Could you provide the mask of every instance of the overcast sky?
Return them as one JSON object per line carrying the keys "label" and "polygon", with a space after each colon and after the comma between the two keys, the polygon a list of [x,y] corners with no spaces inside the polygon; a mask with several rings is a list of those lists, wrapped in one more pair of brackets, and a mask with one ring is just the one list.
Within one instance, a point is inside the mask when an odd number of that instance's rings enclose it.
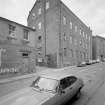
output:
{"label": "overcast sky", "polygon": [[[80,19],[88,26],[90,26],[92,30],[94,35],[100,35],[105,37],[104,34],[105,36],[105,0],[62,0]],[[22,24],[27,25],[27,17],[30,10],[34,4],[36,0],[0,0],[0,16],[17,22]]]}

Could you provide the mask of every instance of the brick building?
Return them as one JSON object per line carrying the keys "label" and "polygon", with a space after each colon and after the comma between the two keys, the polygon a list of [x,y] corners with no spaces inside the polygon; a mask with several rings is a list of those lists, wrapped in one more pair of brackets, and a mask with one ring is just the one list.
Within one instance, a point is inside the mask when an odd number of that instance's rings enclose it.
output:
{"label": "brick building", "polygon": [[[4,18],[0,17],[0,74],[10,74],[14,72],[24,73],[29,72],[27,73],[32,72],[36,71],[35,70],[35,63],[36,65],[35,56],[35,30],[32,29],[23,25],[17,23]],[[13,69],[14,67],[14,71]]]}
{"label": "brick building", "polygon": [[28,20],[27,18],[28,24],[28,26],[34,29],[36,29],[36,53],[37,63],[40,64],[46,64],[49,66],[57,67],[61,67],[70,65],[74,65],[85,60],[93,58],[92,57],[92,32],[89,27],[88,27],[71,11],[64,3],[59,0],[36,0],[36,1],[33,7],[29,13]]}
{"label": "brick building", "polygon": [[92,43],[93,42],[92,47],[93,51],[92,49],[92,55],[93,59],[101,59],[99,60],[105,59],[105,38],[104,38],[100,36],[93,36],[92,40],[93,39]]}

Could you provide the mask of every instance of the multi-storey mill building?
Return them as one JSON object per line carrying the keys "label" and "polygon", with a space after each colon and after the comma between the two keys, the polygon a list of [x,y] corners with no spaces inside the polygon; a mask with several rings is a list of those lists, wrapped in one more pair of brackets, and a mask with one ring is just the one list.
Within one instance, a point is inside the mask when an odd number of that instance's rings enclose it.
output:
{"label": "multi-storey mill building", "polygon": [[28,26],[34,29],[36,29],[36,50],[37,56],[36,56],[38,65],[39,64],[46,64],[55,67],[61,67],[69,65],[74,65],[85,60],[91,59],[92,57],[92,32],[89,27],[86,26],[70,9],[60,0],[36,0],[36,1],[33,7],[29,13],[28,20],[27,18],[28,24]]}

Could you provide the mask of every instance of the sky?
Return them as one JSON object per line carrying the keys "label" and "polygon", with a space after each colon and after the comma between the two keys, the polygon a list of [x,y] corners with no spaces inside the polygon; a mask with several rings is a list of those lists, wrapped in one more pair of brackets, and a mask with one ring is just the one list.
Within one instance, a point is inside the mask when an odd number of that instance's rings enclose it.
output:
{"label": "sky", "polygon": [[[71,11],[77,16],[89,27],[90,27],[93,33],[93,35],[99,35],[105,37],[105,0],[62,0],[62,2],[64,2],[67,7],[70,8]],[[19,23],[25,25],[27,25],[27,19],[29,12],[33,6],[36,0],[0,0],[0,17],[3,17]]]}

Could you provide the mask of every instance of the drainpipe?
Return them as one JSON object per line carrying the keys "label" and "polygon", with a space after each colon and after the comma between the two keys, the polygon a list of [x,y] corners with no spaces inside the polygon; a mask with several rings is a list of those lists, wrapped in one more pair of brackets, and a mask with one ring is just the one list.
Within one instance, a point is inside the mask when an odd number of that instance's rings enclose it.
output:
{"label": "drainpipe", "polygon": [[63,61],[61,60],[63,60],[62,57],[62,52],[61,39],[62,41],[61,36],[61,0],[59,3],[60,10],[60,14],[59,19],[60,17],[59,26],[59,66],[62,67],[62,65]]}
{"label": "drainpipe", "polygon": [[44,60],[45,64],[47,64],[46,57],[46,0],[44,0],[44,30],[45,42],[45,55]]}

